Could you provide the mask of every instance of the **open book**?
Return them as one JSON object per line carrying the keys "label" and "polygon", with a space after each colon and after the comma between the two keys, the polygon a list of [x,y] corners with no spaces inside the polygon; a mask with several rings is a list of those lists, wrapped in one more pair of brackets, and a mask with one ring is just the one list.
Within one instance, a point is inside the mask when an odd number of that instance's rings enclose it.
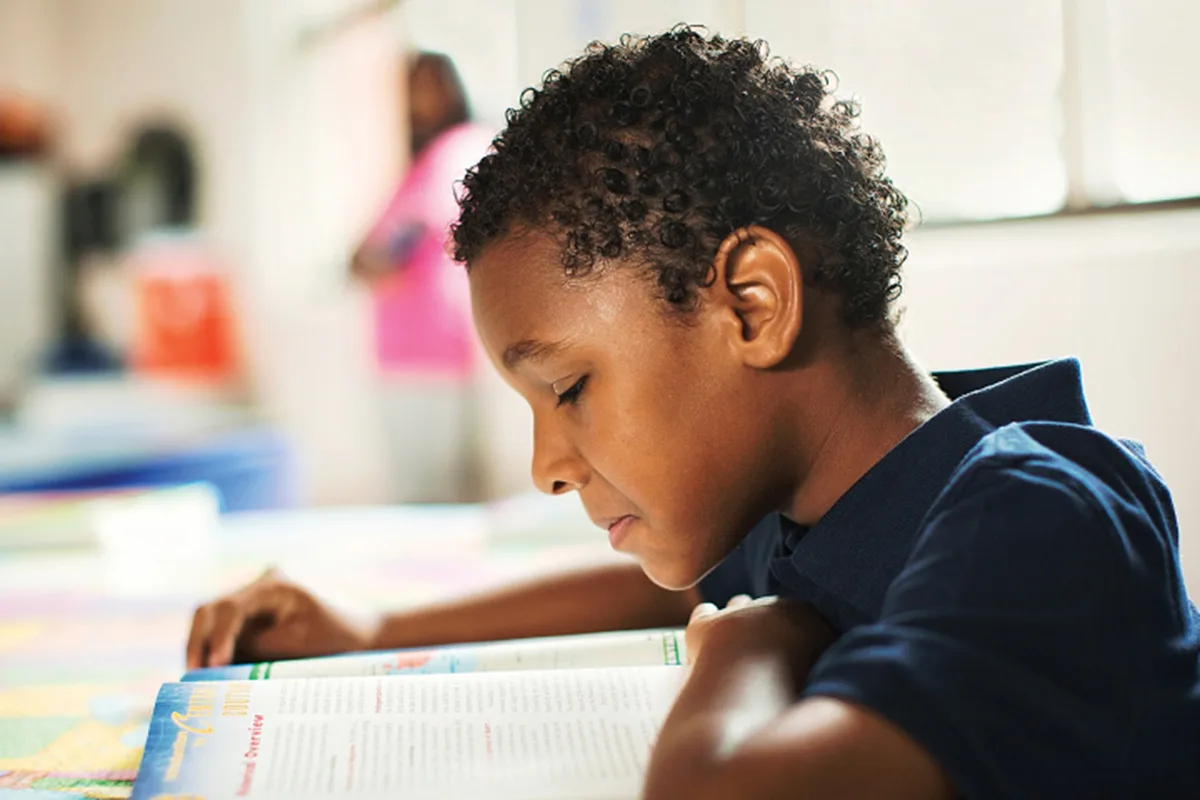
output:
{"label": "open book", "polygon": [[499,800],[613,800],[638,797],[653,741],[683,681],[686,656],[682,630],[668,629],[521,640],[196,670],[160,690],[132,800],[217,800],[225,798],[491,798]]}

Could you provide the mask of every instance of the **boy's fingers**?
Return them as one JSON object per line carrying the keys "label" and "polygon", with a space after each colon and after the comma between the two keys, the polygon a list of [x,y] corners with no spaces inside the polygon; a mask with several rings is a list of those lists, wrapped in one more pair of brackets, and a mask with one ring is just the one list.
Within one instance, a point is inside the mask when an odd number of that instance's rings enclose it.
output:
{"label": "boy's fingers", "polygon": [[[277,626],[269,626],[251,635],[244,636],[244,641],[239,643],[237,653],[244,663],[251,661],[270,661],[297,655],[297,644],[295,631]],[[246,624],[246,629],[253,629],[256,625],[256,621],[250,620]],[[308,652],[299,655],[310,655]]]}
{"label": "boy's fingers", "polygon": [[240,592],[233,596],[241,610],[242,618],[248,619],[260,616],[268,616],[274,619],[277,624],[285,621],[300,610],[302,596],[294,586],[281,580],[277,571],[272,568],[259,579]]}
{"label": "boy's fingers", "polygon": [[741,594],[730,598],[726,606],[726,610],[733,610],[746,607],[752,605],[754,602],[752,598],[746,594]]}
{"label": "boy's fingers", "polygon": [[276,566],[269,566],[253,581],[244,588],[243,592],[248,594],[254,591],[263,584],[271,584],[283,582],[283,573]]}
{"label": "boy's fingers", "polygon": [[189,670],[203,666],[205,644],[211,627],[212,617],[211,606],[205,605],[198,608],[195,612],[186,648],[186,663]]}
{"label": "boy's fingers", "polygon": [[244,618],[241,605],[231,600],[217,602],[213,608],[208,650],[209,654],[207,666],[225,666],[231,663],[237,638],[241,631]]}
{"label": "boy's fingers", "polygon": [[710,625],[711,620],[719,614],[719,609],[715,604],[705,602],[698,605],[694,608],[685,632],[685,644],[688,654],[688,663],[695,663],[695,659],[703,647],[706,632]]}

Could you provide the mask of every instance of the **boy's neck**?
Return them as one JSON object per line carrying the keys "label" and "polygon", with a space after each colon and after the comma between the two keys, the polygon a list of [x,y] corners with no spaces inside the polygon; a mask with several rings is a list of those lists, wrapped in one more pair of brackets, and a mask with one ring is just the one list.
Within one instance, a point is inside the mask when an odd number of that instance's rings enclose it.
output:
{"label": "boy's neck", "polygon": [[799,477],[783,514],[800,525],[814,525],[852,486],[905,437],[949,404],[949,399],[892,334],[881,337],[861,333],[847,343],[852,355],[822,360],[811,367],[819,374],[806,377],[806,383],[816,391],[806,392],[809,414],[804,418],[798,439],[810,445],[800,447]]}

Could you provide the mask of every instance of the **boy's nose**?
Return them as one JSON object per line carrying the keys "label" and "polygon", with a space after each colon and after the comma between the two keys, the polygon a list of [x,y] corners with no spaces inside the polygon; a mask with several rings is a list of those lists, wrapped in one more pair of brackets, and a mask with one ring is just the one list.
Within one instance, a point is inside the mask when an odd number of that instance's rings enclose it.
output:
{"label": "boy's nose", "polygon": [[588,478],[588,467],[574,446],[564,438],[548,431],[540,430],[535,426],[532,475],[535,486],[545,494],[558,495],[582,489]]}
{"label": "boy's nose", "polygon": [[586,482],[585,472],[578,458],[570,460],[561,459],[554,463],[543,467],[539,466],[539,460],[535,453],[533,471],[533,479],[537,488],[545,494],[558,495],[582,489]]}

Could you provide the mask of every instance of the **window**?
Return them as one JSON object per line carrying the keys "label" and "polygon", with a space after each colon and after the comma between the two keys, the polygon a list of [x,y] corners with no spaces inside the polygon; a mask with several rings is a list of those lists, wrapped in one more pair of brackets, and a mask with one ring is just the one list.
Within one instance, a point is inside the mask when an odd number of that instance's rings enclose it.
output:
{"label": "window", "polygon": [[1200,45],[1200,5],[1193,0],[1108,0],[1108,42],[1112,93],[1111,114],[1115,182],[1121,197],[1130,203],[1200,196]]}
{"label": "window", "polygon": [[889,174],[928,219],[973,219],[1044,214],[1061,208],[1066,196],[1066,173],[1060,146],[1058,91],[1062,67],[1062,20],[1058,5],[1044,0],[907,0],[901,4],[882,0],[842,0],[819,4],[824,36],[813,30],[803,2],[791,5],[786,26],[776,19],[784,4],[752,1],[747,4],[747,33],[771,41],[774,53],[798,62],[806,59],[787,38],[787,31],[810,30],[805,36],[819,55],[811,58],[817,66],[831,68],[839,77],[838,93],[862,101],[862,128],[880,141],[889,160]]}
{"label": "window", "polygon": [[833,70],[839,77],[838,94],[861,100],[863,128],[882,142],[894,181],[914,200],[926,222],[951,222],[1045,215],[1063,210],[1200,197],[1200,49],[1200,3],[1191,0],[705,0],[407,0],[410,28],[460,60],[469,87],[486,120],[502,124],[502,111],[548,69],[577,54],[592,40],[615,40],[620,34],[658,32],[680,22],[706,25],[711,31],[764,38],[778,57]]}
{"label": "window", "polygon": [[882,141],[894,181],[917,203],[927,221],[975,220],[1040,215],[1062,210],[1200,197],[1200,87],[1193,77],[1200,73],[1200,5],[1191,0],[964,0],[744,0],[746,33],[769,40],[776,55],[832,69],[840,76],[840,92],[863,102],[863,128]]}

